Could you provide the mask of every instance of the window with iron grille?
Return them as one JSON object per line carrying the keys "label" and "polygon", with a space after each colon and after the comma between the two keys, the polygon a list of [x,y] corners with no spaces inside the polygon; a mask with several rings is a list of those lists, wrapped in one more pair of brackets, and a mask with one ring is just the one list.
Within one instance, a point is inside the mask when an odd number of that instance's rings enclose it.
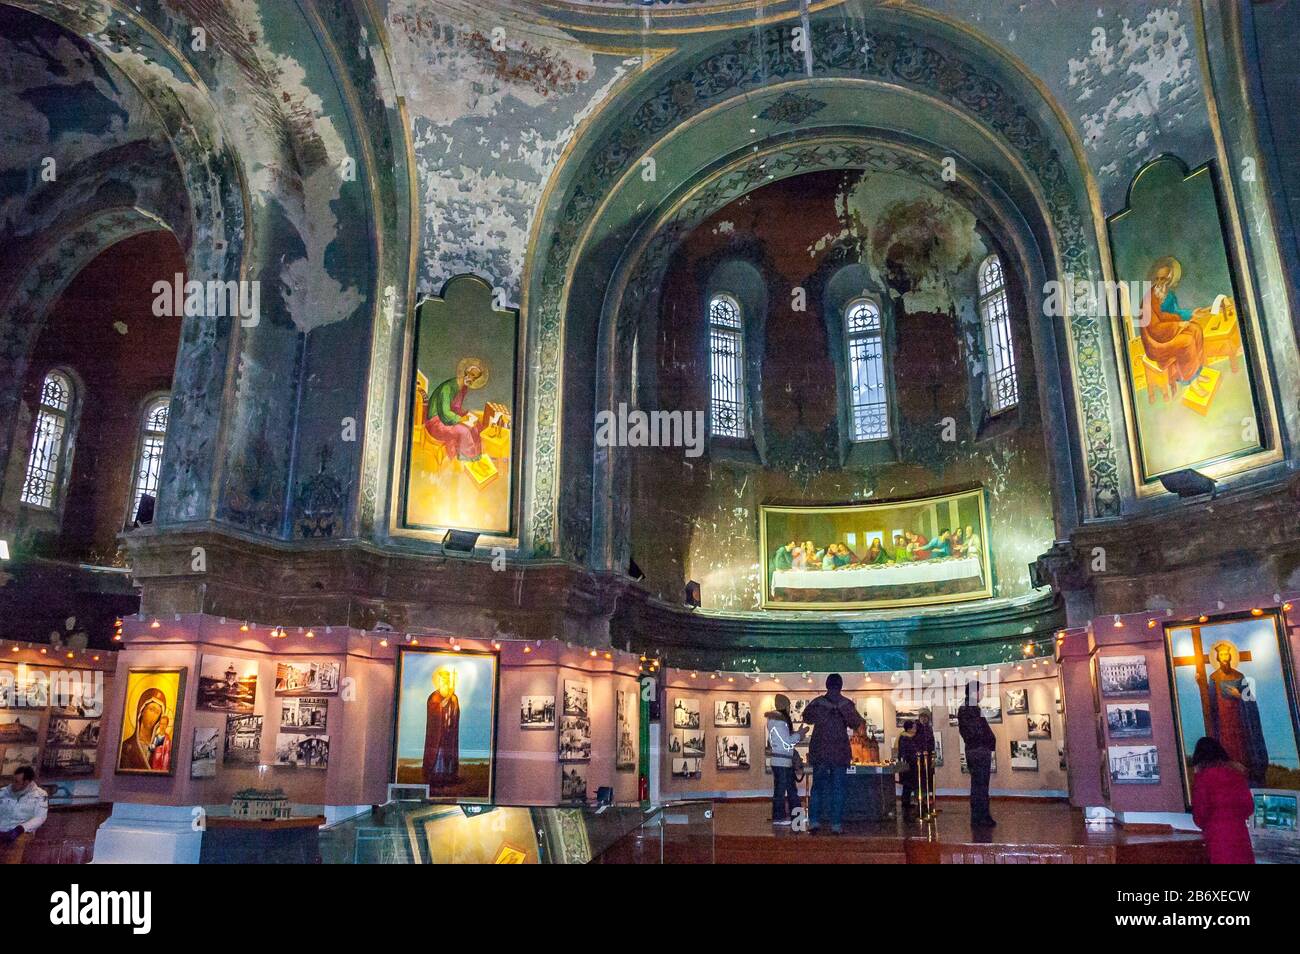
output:
{"label": "window with iron grille", "polygon": [[711,433],[715,437],[742,438],[747,437],[744,366],[743,326],[740,306],[735,299],[727,295],[716,295],[709,304]]}
{"label": "window with iron grille", "polygon": [[979,305],[985,346],[988,398],[991,413],[995,415],[1018,404],[1018,383],[1003,266],[997,255],[990,255],[980,266],[978,278]]}
{"label": "window with iron grille", "polygon": [[890,435],[888,392],[884,368],[882,316],[879,305],[871,299],[862,298],[851,302],[845,310],[844,319],[852,439],[857,442],[887,439]]}
{"label": "window with iron grille", "polygon": [[159,484],[161,462],[169,414],[169,397],[163,396],[149,402],[142,417],[140,440],[133,494],[127,521],[133,521],[138,511],[142,496],[147,494],[156,498]]}
{"label": "window with iron grille", "polygon": [[23,503],[45,509],[54,509],[58,502],[61,480],[70,438],[69,426],[73,397],[73,387],[70,378],[58,371],[51,371],[44,380],[39,400],[32,443],[20,498]]}

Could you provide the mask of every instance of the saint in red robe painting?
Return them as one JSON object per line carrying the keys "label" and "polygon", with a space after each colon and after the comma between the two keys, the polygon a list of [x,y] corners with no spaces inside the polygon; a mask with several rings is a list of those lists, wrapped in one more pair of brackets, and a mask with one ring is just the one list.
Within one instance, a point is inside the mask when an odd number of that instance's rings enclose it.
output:
{"label": "saint in red robe painting", "polygon": [[1268,759],[1255,693],[1254,680],[1240,672],[1234,665],[1239,656],[1234,644],[1224,639],[1214,645],[1212,652],[1218,667],[1208,679],[1209,707],[1212,724],[1210,730],[1232,759],[1247,768],[1251,786],[1264,786]]}
{"label": "saint in red robe painting", "polygon": [[441,667],[433,673],[434,691],[428,696],[423,764],[422,764],[424,780],[432,789],[459,781],[459,740],[460,704],[456,692],[456,673],[448,667]]}
{"label": "saint in red robe painting", "polygon": [[1193,312],[1180,308],[1174,291],[1181,279],[1181,265],[1175,257],[1165,257],[1155,262],[1150,273],[1151,289],[1142,301],[1141,320],[1141,339],[1147,357],[1169,375],[1171,382],[1190,382],[1199,375],[1205,360],[1204,331],[1193,319]]}

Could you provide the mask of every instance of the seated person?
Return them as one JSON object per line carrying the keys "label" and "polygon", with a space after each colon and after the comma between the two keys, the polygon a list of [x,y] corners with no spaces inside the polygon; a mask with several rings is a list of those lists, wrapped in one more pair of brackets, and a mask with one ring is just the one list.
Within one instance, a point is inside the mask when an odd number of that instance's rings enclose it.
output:
{"label": "seated person", "polygon": [[908,551],[912,560],[917,561],[926,560],[930,558],[931,554],[925,543],[925,539],[919,534],[909,531],[908,536],[909,540],[908,545]]}
{"label": "seated person", "polygon": [[825,553],[824,549],[818,549],[812,540],[807,540],[804,545],[805,555],[808,564],[808,568],[813,569],[820,567],[821,561]]}
{"label": "seated person", "polygon": [[878,538],[872,540],[862,561],[865,565],[877,565],[886,562],[886,557],[882,546]]}
{"label": "seated person", "polygon": [[854,561],[854,557],[845,544],[835,544],[834,566],[837,569],[848,566]]}
{"label": "seated person", "polygon": [[808,568],[807,553],[803,547],[795,546],[792,552],[792,569],[799,570]]}
{"label": "seated person", "polygon": [[956,557],[964,556],[966,547],[964,541],[962,527],[957,527],[952,532],[951,543],[952,555]]}
{"label": "seated person", "polygon": [[964,547],[966,555],[971,556],[978,556],[980,553],[980,538],[974,531],[972,526],[968,525],[965,529],[964,540]]}
{"label": "seated person", "polygon": [[946,558],[952,556],[952,544],[951,533],[948,528],[942,528],[938,536],[927,542],[924,546],[931,558]]}
{"label": "seated person", "polygon": [[895,563],[911,562],[912,556],[908,548],[907,541],[902,533],[895,533],[893,537],[892,552],[892,558]]}
{"label": "seated person", "polygon": [[778,548],[774,556],[772,567],[776,571],[793,569],[793,554],[796,548],[796,544],[793,540]]}

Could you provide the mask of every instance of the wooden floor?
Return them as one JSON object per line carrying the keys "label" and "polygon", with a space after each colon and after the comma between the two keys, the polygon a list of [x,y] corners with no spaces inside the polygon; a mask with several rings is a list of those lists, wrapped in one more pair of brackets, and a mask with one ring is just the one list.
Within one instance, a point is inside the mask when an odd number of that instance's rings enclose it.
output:
{"label": "wooden floor", "polygon": [[770,823],[770,801],[717,801],[714,806],[714,859],[716,863],[1003,864],[1065,863],[1069,864],[1204,863],[1206,859],[1200,834],[1136,832],[1115,828],[1103,832],[1085,831],[1082,813],[1062,801],[1013,799],[994,799],[992,809],[999,826],[989,830],[971,830],[968,803],[963,799],[939,799],[940,812],[933,821],[905,826],[900,819],[884,823],[845,823],[843,835],[797,833]]}

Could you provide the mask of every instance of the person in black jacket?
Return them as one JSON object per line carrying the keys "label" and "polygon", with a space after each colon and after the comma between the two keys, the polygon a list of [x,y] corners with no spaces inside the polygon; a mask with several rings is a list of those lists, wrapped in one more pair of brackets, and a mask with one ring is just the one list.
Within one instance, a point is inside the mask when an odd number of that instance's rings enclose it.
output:
{"label": "person in black jacket", "polygon": [[900,766],[898,776],[901,787],[901,800],[903,821],[909,824],[915,820],[916,814],[913,804],[913,799],[916,795],[919,775],[918,757],[921,740],[914,722],[906,719],[903,726],[903,732],[898,739],[898,759]]}
{"label": "person in black jacket", "polygon": [[967,684],[965,703],[958,709],[958,724],[960,735],[965,747],[966,760],[971,780],[970,802],[972,827],[990,827],[996,824],[989,811],[989,784],[992,756],[997,741],[979,706],[982,695],[979,682],[973,681]]}
{"label": "person in black jacket", "polygon": [[823,820],[827,820],[833,833],[841,833],[846,772],[851,761],[850,732],[865,722],[851,701],[842,694],[843,679],[837,672],[827,676],[825,694],[811,701],[804,710],[803,721],[815,728],[809,745],[809,762],[813,771],[813,785],[810,803],[810,832],[818,831]]}

